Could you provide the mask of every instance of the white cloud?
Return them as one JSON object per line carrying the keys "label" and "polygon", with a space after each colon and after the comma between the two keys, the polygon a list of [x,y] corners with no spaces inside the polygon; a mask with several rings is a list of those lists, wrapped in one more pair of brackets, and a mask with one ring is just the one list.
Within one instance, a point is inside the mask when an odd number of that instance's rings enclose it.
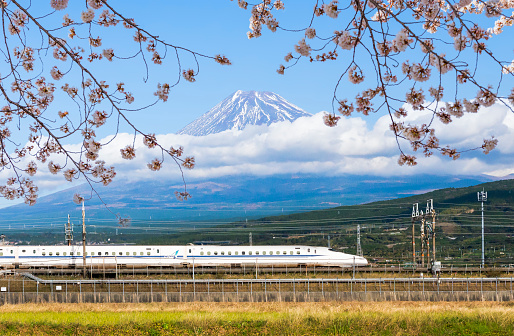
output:
{"label": "white cloud", "polygon": [[[240,131],[228,131],[202,137],[172,134],[158,135],[159,142],[166,146],[184,146],[186,155],[195,155],[197,165],[195,169],[185,171],[186,180],[205,179],[223,176],[293,174],[307,173],[321,175],[362,174],[384,176],[396,176],[422,174],[441,174],[468,175],[487,174],[502,176],[514,173],[514,115],[509,109],[496,103],[493,107],[481,109],[478,114],[467,114],[447,126],[434,121],[442,145],[453,144],[462,149],[481,146],[483,139],[494,135],[500,140],[497,149],[487,155],[477,151],[463,153],[460,159],[454,161],[437,155],[427,158],[418,152],[418,165],[414,167],[398,166],[397,162],[399,153],[395,138],[389,130],[389,116],[383,116],[373,123],[370,118],[356,116],[349,118],[341,119],[337,127],[331,128],[324,125],[322,119],[323,113],[301,118],[292,123],[286,122],[277,123],[270,126],[252,126]],[[160,157],[160,151],[147,149],[142,143],[141,138],[136,138],[136,159],[128,161],[121,158],[119,149],[133,143],[133,136],[128,134],[119,135],[101,150],[100,157],[110,165],[114,165],[118,174],[116,179],[123,178],[131,180],[158,179],[181,180],[181,174],[173,160],[168,159],[160,172],[152,172],[145,165],[155,157]],[[40,170],[35,180],[43,194],[72,186],[60,174],[51,176],[45,164],[40,164]],[[406,123],[417,123],[428,122],[430,116],[429,112],[422,112],[406,118]],[[409,150],[407,143],[401,142],[404,150]],[[1,172],[0,178],[7,176],[8,172]],[[71,145],[75,150],[80,145]]]}
{"label": "white cloud", "polygon": [[[459,149],[480,147],[484,139],[495,135],[499,140],[498,148],[489,155],[485,155],[480,151],[466,152],[456,161],[437,155],[427,158],[418,152],[418,167],[400,167],[397,163],[399,153],[395,138],[389,130],[389,116],[383,116],[373,124],[368,119],[357,117],[341,119],[337,127],[331,128],[324,125],[322,121],[323,113],[301,118],[292,123],[286,122],[277,123],[270,126],[252,126],[240,131],[232,130],[202,137],[170,134],[157,136],[165,146],[183,145],[187,154],[195,156],[197,165],[194,170],[185,172],[188,179],[211,178],[230,175],[264,175],[304,173],[325,175],[356,174],[385,175],[444,174],[481,174],[489,172],[514,172],[514,160],[510,157],[514,147],[514,124],[512,112],[503,105],[497,104],[489,108],[483,108],[478,114],[467,114],[448,125],[441,124],[438,120],[433,121],[443,145],[454,145]],[[115,158],[111,162],[116,165],[120,175],[134,179],[145,178],[175,178],[179,176],[176,166],[168,164],[163,170],[155,174],[146,169],[145,163],[153,157],[139,144],[137,157],[132,163],[119,158],[119,148],[132,141],[132,136],[120,135],[113,143],[102,150],[102,155]],[[422,123],[431,120],[428,111],[407,118],[406,123]],[[408,143],[401,142],[403,150],[409,151]]]}

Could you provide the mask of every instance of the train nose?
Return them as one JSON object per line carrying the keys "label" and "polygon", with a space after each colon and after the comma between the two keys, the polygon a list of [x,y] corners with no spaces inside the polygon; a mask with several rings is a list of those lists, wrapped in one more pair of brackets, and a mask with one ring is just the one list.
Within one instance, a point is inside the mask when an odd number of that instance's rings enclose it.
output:
{"label": "train nose", "polygon": [[359,257],[357,261],[356,259],[356,263],[361,266],[365,266],[369,264],[368,263],[367,259],[363,258],[364,257]]}

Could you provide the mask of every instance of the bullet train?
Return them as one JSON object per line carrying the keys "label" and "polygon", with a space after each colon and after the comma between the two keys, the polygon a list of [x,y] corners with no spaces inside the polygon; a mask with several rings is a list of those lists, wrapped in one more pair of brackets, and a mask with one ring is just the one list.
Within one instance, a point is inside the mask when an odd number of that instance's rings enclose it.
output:
{"label": "bullet train", "polygon": [[[290,266],[294,267],[303,266],[335,266],[342,267],[363,266],[368,264],[367,260],[363,257],[342,253],[326,247],[298,246],[242,246],[198,245],[166,246],[116,245],[87,245],[86,250],[86,266],[99,267],[107,265],[128,266],[169,266],[174,267],[219,266],[233,267],[250,266]],[[32,267],[83,267],[83,245],[61,246],[28,246],[0,245],[0,267],[7,268],[17,267],[21,268]]]}

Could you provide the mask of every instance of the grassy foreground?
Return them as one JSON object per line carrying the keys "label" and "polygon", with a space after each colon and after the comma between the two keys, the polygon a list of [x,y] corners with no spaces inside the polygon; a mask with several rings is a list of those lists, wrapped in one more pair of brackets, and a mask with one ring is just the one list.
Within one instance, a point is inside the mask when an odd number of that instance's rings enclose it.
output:
{"label": "grassy foreground", "polygon": [[316,303],[197,303],[137,304],[41,304],[5,305],[0,307],[0,335],[226,335],[439,335],[514,335],[514,303],[478,302],[474,303],[430,302],[341,302]]}

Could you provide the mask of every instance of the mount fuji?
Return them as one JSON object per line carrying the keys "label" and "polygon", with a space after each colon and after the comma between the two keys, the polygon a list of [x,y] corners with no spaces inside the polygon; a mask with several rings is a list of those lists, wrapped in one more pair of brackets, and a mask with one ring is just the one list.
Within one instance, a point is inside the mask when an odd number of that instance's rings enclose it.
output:
{"label": "mount fuji", "polygon": [[287,120],[291,122],[300,117],[311,116],[311,115],[298,107],[290,103],[280,96],[272,92],[244,91],[238,90],[197,119],[192,122],[177,133],[198,136],[202,136],[221,132],[232,129],[241,130],[249,125],[269,125],[273,123]]}

